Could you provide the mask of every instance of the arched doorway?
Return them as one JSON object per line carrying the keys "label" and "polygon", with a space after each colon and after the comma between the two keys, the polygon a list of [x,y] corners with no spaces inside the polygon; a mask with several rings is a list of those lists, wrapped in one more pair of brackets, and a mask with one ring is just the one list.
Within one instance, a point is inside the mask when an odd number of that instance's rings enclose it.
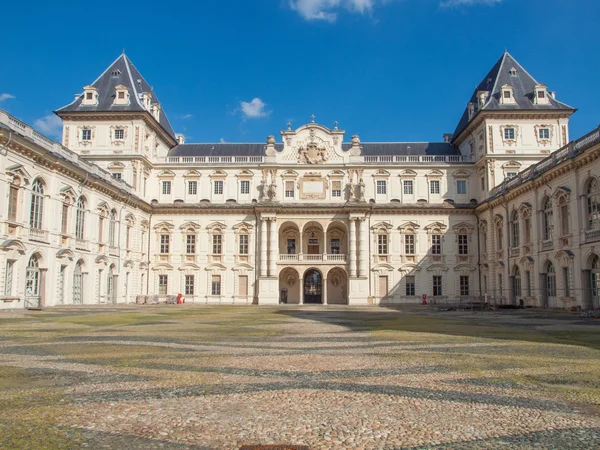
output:
{"label": "arched doorway", "polygon": [[83,304],[83,273],[82,268],[84,262],[80,261],[76,264],[73,275],[73,304]]}
{"label": "arched doorway", "polygon": [[554,265],[550,262],[548,262],[547,269],[546,287],[547,301],[547,306],[551,308],[555,308],[558,306],[557,303],[556,279],[556,275]]}
{"label": "arched doorway", "polygon": [[41,271],[39,265],[39,260],[36,255],[32,255],[28,263],[26,271],[25,301],[26,309],[38,309],[42,307],[41,300]]}
{"label": "arched doorway", "polygon": [[304,304],[322,304],[323,302],[322,296],[323,280],[321,272],[315,269],[310,269],[305,273],[304,280]]}

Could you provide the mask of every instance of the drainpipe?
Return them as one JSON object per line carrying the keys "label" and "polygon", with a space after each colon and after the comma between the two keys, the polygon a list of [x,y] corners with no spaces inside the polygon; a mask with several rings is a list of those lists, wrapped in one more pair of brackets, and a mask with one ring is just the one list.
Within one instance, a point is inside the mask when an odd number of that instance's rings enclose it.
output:
{"label": "drainpipe", "polygon": [[[510,230],[509,213],[507,203],[505,198],[505,194],[503,194],[503,198],[504,200],[503,204],[502,204],[505,210],[506,214],[507,233],[506,236],[507,251],[508,255],[507,259],[507,263],[508,279],[510,279],[510,272],[511,274],[510,267],[510,256],[511,258],[510,252],[511,248],[510,243]],[[510,291],[510,285],[509,288],[509,295],[512,295]],[[517,299],[513,299],[513,303],[515,300]]]}
{"label": "drainpipe", "polygon": [[475,210],[475,214],[477,222],[477,230],[476,232],[477,236],[478,258],[477,262],[478,270],[478,282],[479,286],[480,298],[482,295],[482,286],[481,265],[481,249],[480,244],[481,246],[480,237],[480,232],[479,228],[480,222],[479,216]]}
{"label": "drainpipe", "polygon": [[369,297],[372,297],[372,272],[371,268],[372,262],[372,251],[371,244],[372,246],[371,225],[371,219],[373,207],[374,206],[370,205],[368,215],[368,228],[367,232],[368,240],[368,247],[369,251],[368,256],[368,268],[367,266],[368,273]]}
{"label": "drainpipe", "polygon": [[121,272],[121,245],[122,223],[122,215],[123,209],[127,206],[129,201],[131,197],[131,194],[128,194],[128,196],[125,202],[120,209],[119,214],[119,231],[117,243],[118,249],[118,262],[119,272]]}
{"label": "drainpipe", "polygon": [[146,282],[147,286],[146,287],[147,290],[146,295],[149,295],[150,264],[150,253],[151,231],[151,223],[153,214],[151,211],[149,218],[148,223],[149,221],[148,233],[147,254],[147,266],[146,273],[147,271]]}
{"label": "drainpipe", "polygon": [[255,207],[253,207],[254,214],[255,218],[255,224],[254,228],[255,232],[255,238],[254,242],[255,246],[254,255],[254,273],[255,277],[253,301],[256,300],[256,304],[258,304],[258,296],[257,291],[259,271],[257,269],[257,257],[259,250],[258,246],[259,242],[258,235],[258,214]]}

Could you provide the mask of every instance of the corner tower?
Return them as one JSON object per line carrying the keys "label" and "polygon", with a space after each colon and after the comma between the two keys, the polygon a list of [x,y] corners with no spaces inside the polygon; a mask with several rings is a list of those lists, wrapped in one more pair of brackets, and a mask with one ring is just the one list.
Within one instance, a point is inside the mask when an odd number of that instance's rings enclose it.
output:
{"label": "corner tower", "polygon": [[576,110],[568,105],[557,100],[555,92],[549,91],[547,86],[537,81],[506,51],[486,76],[479,84],[473,93],[454,133],[452,141],[460,150],[463,155],[472,155],[476,163],[478,178],[477,183],[479,195],[478,202],[486,199],[490,190],[501,183],[506,178],[510,177],[532,165],[569,142],[568,120]]}
{"label": "corner tower", "polygon": [[154,161],[167,155],[169,149],[177,144],[177,138],[156,94],[127,56],[123,53],[92,83],[82,88],[83,92],[76,94],[74,101],[54,112],[63,120],[63,145],[110,172],[116,178],[122,179],[132,186],[140,196],[145,197],[145,181],[148,177]]}

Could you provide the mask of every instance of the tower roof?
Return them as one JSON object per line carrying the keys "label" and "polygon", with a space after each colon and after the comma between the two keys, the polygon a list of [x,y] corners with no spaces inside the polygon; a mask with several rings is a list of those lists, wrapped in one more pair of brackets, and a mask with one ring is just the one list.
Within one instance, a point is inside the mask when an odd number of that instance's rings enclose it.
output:
{"label": "tower roof", "polygon": [[[514,111],[527,110],[531,111],[562,110],[574,112],[575,108],[557,100],[552,96],[548,96],[548,102],[544,104],[534,104],[535,87],[540,85],[537,80],[530,75],[506,50],[502,56],[479,84],[473,93],[470,102],[474,104],[476,114],[480,111]],[[504,85],[510,85],[513,89],[515,102],[510,104],[504,104],[500,102],[501,90]],[[455,140],[464,130],[470,121],[468,106],[464,112],[453,135]],[[478,108],[478,95],[480,91],[490,92],[489,96],[484,106]]]}
{"label": "tower roof", "polygon": [[[84,94],[78,95],[74,101],[56,111],[58,115],[63,112],[115,112],[148,111],[142,104],[141,95],[145,93],[151,93],[151,105],[160,103],[152,88],[126,55],[123,53],[90,85],[97,90],[98,98],[96,105],[82,105]],[[130,94],[130,101],[128,105],[114,104],[115,88],[120,85],[125,86]],[[161,111],[158,122],[165,132],[175,139],[175,134],[165,112]]]}

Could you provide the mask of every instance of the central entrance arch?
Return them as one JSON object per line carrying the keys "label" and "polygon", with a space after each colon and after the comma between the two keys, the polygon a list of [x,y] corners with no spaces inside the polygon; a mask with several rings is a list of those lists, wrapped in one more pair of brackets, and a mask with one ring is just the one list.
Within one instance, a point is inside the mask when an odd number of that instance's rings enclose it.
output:
{"label": "central entrance arch", "polygon": [[323,302],[322,294],[323,282],[323,278],[321,272],[315,269],[310,269],[305,273],[304,280],[304,304],[322,304]]}

